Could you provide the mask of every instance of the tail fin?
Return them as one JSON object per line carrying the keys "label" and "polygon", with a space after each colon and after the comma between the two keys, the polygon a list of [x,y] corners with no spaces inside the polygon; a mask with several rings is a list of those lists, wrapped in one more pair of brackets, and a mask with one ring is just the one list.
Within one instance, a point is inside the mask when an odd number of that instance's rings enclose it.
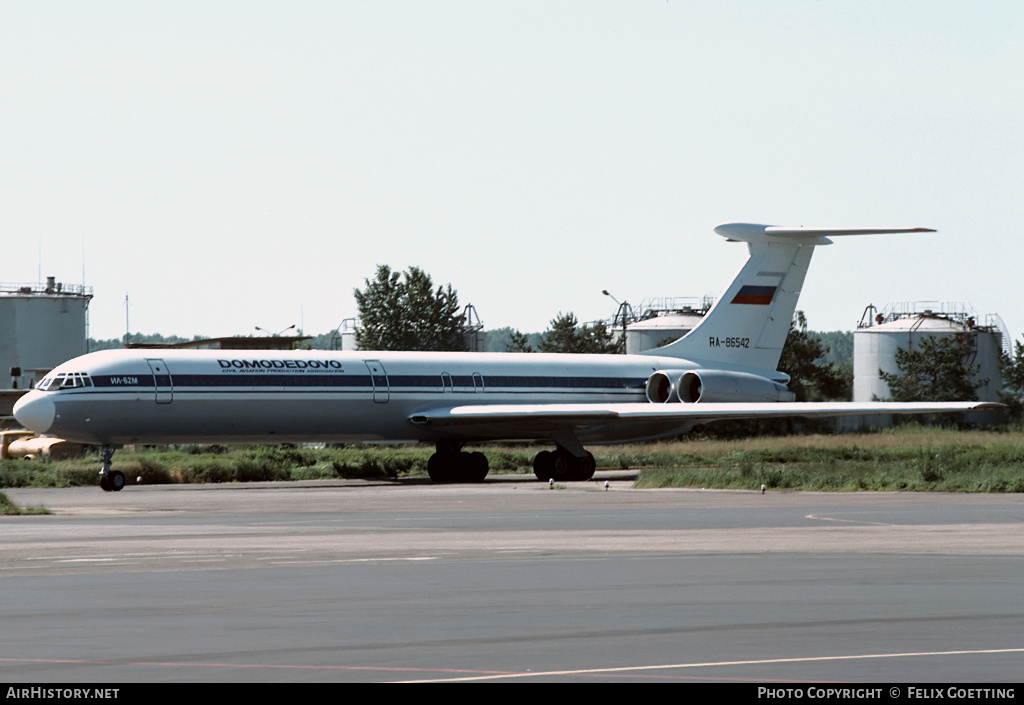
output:
{"label": "tail fin", "polygon": [[815,245],[832,244],[828,236],[936,231],[925,228],[839,229],[795,227],[783,227],[743,223],[731,223],[718,225],[714,231],[731,242],[744,241],[748,243],[749,257],[724,293],[700,323],[685,336],[670,344],[641,354],[671,357],[774,371],[777,366]]}

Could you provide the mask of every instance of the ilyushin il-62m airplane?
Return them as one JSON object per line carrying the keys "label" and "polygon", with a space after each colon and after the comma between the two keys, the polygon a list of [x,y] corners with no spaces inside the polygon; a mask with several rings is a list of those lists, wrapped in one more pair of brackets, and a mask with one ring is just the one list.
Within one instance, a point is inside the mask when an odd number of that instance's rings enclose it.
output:
{"label": "ilyushin il-62m airplane", "polygon": [[410,441],[436,444],[427,469],[434,481],[482,481],[489,470],[485,454],[465,451],[463,446],[490,441],[543,441],[555,446],[536,455],[533,466],[539,479],[586,480],[593,476],[596,461],[584,446],[673,436],[714,420],[789,416],[827,417],[884,413],[925,413],[969,410],[994,405],[981,403],[798,403],[787,388],[788,376],[776,370],[814,247],[831,243],[829,236],[934,231],[922,228],[828,229],[731,223],[714,228],[725,239],[747,242],[750,257],[703,320],[685,336],[663,347],[631,355],[482,353],[172,350],[110,350],[83,355],[57,367],[15,405],[16,420],[36,433],[103,446],[102,488],[119,491],[126,479],[110,466],[114,449],[125,444]]}

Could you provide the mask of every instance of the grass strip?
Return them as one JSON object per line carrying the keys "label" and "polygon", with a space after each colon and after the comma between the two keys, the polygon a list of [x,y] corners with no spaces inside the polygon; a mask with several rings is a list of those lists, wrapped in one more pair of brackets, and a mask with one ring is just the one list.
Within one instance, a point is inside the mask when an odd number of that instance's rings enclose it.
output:
{"label": "grass strip", "polygon": [[[640,469],[637,487],[691,487],[757,489],[763,484],[770,489],[833,491],[864,491],[1024,492],[1024,429],[993,430],[964,430],[917,426],[906,426],[884,431],[853,434],[759,437],[734,440],[694,439],[593,448],[599,469]],[[206,483],[324,479],[390,479],[425,476],[427,461],[434,449],[428,446],[354,446],[331,448],[280,446],[188,446],[118,450],[113,464],[133,485],[140,477],[143,484]],[[0,461],[0,487],[60,487],[97,485],[100,462],[98,453],[88,453],[82,458],[58,461],[44,459]],[[540,446],[486,446],[492,474],[517,473],[532,475],[532,460]]]}

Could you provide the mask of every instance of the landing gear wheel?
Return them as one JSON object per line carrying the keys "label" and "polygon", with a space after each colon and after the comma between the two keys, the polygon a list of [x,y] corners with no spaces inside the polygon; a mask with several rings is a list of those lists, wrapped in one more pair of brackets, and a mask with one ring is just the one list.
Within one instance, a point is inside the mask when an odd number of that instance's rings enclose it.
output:
{"label": "landing gear wheel", "polygon": [[439,450],[429,458],[427,468],[428,474],[432,481],[440,483],[449,482],[470,482],[475,483],[482,482],[488,474],[489,464],[486,455],[480,452],[467,453],[459,451]]}
{"label": "landing gear wheel", "polygon": [[121,490],[125,485],[125,478],[122,472],[118,471],[113,471],[108,474],[108,482],[112,491],[116,492]]}
{"label": "landing gear wheel", "polygon": [[442,483],[452,481],[452,476],[450,458],[450,454],[435,453],[428,459],[427,470],[428,474],[431,480],[436,483]]}
{"label": "landing gear wheel", "polygon": [[468,453],[460,453],[460,458],[463,462],[460,463],[460,481],[477,483],[483,481],[488,473],[489,469],[489,464],[486,456],[481,452]]}
{"label": "landing gear wheel", "polygon": [[587,452],[585,457],[577,459],[577,467],[578,479],[581,481],[588,481],[592,479],[596,470],[596,461],[592,453]]}
{"label": "landing gear wheel", "polygon": [[567,481],[576,479],[574,470],[577,464],[576,460],[568,451],[560,450],[553,452],[552,469],[552,478],[559,481]]}
{"label": "landing gear wheel", "polygon": [[106,492],[110,492],[114,490],[110,482],[110,478],[108,474],[101,474],[99,483],[102,490]]}
{"label": "landing gear wheel", "polygon": [[578,458],[565,450],[560,448],[555,451],[542,451],[535,456],[533,464],[535,476],[540,480],[548,482],[552,480],[565,481],[587,481],[593,478],[596,468],[596,461],[592,453],[586,452],[585,456]]}
{"label": "landing gear wheel", "polygon": [[550,451],[542,451],[535,456],[533,463],[534,473],[539,480],[546,482],[550,481],[554,476],[553,466],[554,454]]}

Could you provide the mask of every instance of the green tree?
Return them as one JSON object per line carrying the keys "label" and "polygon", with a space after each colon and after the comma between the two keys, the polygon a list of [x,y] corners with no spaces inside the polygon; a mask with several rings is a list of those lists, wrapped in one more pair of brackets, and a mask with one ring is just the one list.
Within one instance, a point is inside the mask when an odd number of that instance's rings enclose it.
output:
{"label": "green tree", "polygon": [[1020,341],[1014,341],[1014,353],[1012,357],[1001,355],[1000,368],[1004,388],[999,393],[1000,401],[1008,406],[1010,417],[1019,420],[1024,414],[1024,344]]}
{"label": "green tree", "polygon": [[541,352],[566,353],[594,353],[599,354],[620,353],[624,351],[624,340],[618,337],[602,322],[580,326],[574,314],[570,312],[566,314],[559,313],[557,317],[551,320],[549,329],[545,332],[538,347]]}
{"label": "green tree", "polygon": [[412,266],[405,274],[393,272],[387,265],[379,265],[374,280],[365,280],[366,286],[363,290],[355,289],[354,294],[358,306],[360,322],[355,331],[356,346],[362,350],[442,351],[465,351],[467,347],[463,332],[463,321],[456,293],[450,285],[434,289],[431,277],[421,269]]}
{"label": "green tree", "polygon": [[505,352],[518,352],[531,353],[535,351],[529,343],[529,335],[521,332],[517,329],[510,330],[510,338],[505,347]]}
{"label": "green tree", "polygon": [[778,369],[792,377],[788,387],[795,393],[798,401],[813,401],[839,399],[850,399],[852,395],[852,375],[838,365],[820,363],[829,351],[818,335],[808,331],[806,317],[802,311],[796,311],[780,358]]}
{"label": "green tree", "polygon": [[538,347],[541,352],[562,353],[580,352],[577,349],[578,343],[576,335],[576,330],[578,326],[578,321],[573,313],[564,314],[560,312],[557,317],[551,320],[548,330],[544,332]]}
{"label": "green tree", "polygon": [[814,331],[813,333],[828,350],[822,357],[822,362],[826,364],[838,364],[844,368],[849,368],[852,376],[853,344],[853,333],[849,331]]}
{"label": "green tree", "polygon": [[879,376],[888,386],[894,401],[906,402],[913,401],[972,401],[978,399],[976,388],[985,382],[976,383],[973,379],[981,365],[970,363],[975,354],[970,336],[929,336],[920,340],[915,348],[896,350],[895,361],[900,373],[886,373],[879,369]]}
{"label": "green tree", "polygon": [[1006,391],[1020,396],[1024,395],[1024,343],[1018,340],[1014,344],[1014,354],[1012,358],[1008,357],[1004,355],[1001,360],[1001,369],[1004,386]]}
{"label": "green tree", "polygon": [[525,333],[507,326],[486,331],[488,352],[535,352],[541,337],[541,333]]}
{"label": "green tree", "polygon": [[608,328],[604,322],[598,321],[590,325],[583,325],[579,331],[579,338],[583,348],[580,352],[604,354],[623,354],[625,350],[625,338],[613,330]]}

